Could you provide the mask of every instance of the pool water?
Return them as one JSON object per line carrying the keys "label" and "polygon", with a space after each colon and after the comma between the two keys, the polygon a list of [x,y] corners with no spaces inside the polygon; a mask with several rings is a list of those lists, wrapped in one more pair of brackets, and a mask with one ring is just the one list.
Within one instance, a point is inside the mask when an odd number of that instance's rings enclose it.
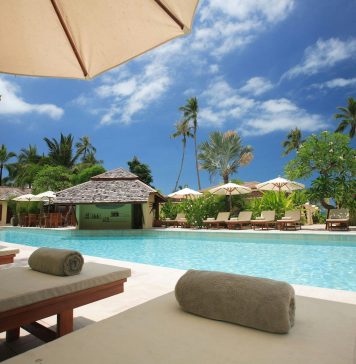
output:
{"label": "pool water", "polygon": [[210,232],[132,231],[46,231],[38,229],[12,229],[0,229],[0,241],[10,242],[39,247],[44,246],[75,249],[87,255],[181,269],[199,269],[221,271],[264,277],[286,281],[293,284],[297,284],[356,291],[356,236],[329,234],[325,235],[297,234],[267,234],[261,233],[249,234]]}

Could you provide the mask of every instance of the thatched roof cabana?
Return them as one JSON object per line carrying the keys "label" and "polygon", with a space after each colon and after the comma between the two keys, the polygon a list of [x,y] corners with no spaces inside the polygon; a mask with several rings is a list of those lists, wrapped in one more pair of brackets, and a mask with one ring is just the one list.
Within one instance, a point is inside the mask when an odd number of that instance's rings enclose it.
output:
{"label": "thatched roof cabana", "polygon": [[6,186],[0,186],[0,201],[5,201],[11,198],[18,197],[22,195],[28,194],[31,193],[31,189],[29,188],[10,187]]}
{"label": "thatched roof cabana", "polygon": [[56,204],[88,204],[97,203],[95,204],[112,203],[128,204],[137,203],[144,203],[148,201],[150,195],[155,195],[158,200],[165,201],[164,197],[151,187],[140,181],[136,175],[121,168],[118,168],[93,177],[89,181],[61,191],[56,194]]}

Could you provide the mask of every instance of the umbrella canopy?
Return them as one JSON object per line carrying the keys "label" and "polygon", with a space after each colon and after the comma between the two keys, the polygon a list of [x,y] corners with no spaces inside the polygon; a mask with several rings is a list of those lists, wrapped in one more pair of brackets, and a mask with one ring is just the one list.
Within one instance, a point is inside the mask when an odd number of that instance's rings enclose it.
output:
{"label": "umbrella canopy", "polygon": [[232,195],[246,194],[252,192],[252,190],[248,187],[243,186],[233,183],[228,183],[214,188],[209,191],[210,192],[214,194],[225,195],[229,195],[229,198],[230,212],[232,208]]}
{"label": "umbrella canopy", "polygon": [[127,61],[161,44],[190,32],[198,0],[44,0],[29,1],[25,0],[1,1],[0,8],[0,72],[21,75],[88,79]]}
{"label": "umbrella canopy", "polygon": [[37,195],[36,194],[36,198],[40,199],[41,201],[48,200],[54,200],[56,198],[56,194],[52,191],[48,191],[41,193]]}
{"label": "umbrella canopy", "polygon": [[252,192],[252,190],[248,187],[247,187],[233,183],[228,183],[214,188],[209,191],[210,192],[214,194],[227,195],[231,195],[246,194]]}
{"label": "umbrella canopy", "polygon": [[21,202],[27,201],[28,202],[33,201],[33,198],[37,197],[36,196],[32,194],[24,194],[26,195],[22,195],[13,199],[14,201]]}
{"label": "umbrella canopy", "polygon": [[168,195],[168,197],[173,198],[179,199],[186,198],[193,198],[198,197],[202,195],[203,194],[199,192],[191,189],[189,188],[184,188],[184,189],[177,191]]}
{"label": "umbrella canopy", "polygon": [[261,183],[257,185],[256,186],[257,189],[262,190],[269,190],[281,192],[281,191],[292,192],[292,191],[297,190],[303,189],[306,187],[302,184],[294,181],[291,181],[281,177],[277,177],[277,178]]}

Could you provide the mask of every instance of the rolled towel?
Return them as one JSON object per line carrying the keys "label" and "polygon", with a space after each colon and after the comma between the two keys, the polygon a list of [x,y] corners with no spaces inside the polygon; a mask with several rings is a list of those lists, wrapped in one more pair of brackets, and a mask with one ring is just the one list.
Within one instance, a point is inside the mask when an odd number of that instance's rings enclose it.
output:
{"label": "rolled towel", "polygon": [[60,276],[68,276],[75,275],[80,273],[84,262],[83,256],[79,252],[72,250],[49,248],[44,247],[38,249],[31,254],[28,261],[29,265],[33,270],[49,274]]}
{"label": "rolled towel", "polygon": [[217,272],[189,270],[178,281],[175,288],[176,299],[183,310],[206,318],[229,322],[273,333],[287,333],[294,324],[295,310],[295,296],[293,287],[287,283],[269,279]]}

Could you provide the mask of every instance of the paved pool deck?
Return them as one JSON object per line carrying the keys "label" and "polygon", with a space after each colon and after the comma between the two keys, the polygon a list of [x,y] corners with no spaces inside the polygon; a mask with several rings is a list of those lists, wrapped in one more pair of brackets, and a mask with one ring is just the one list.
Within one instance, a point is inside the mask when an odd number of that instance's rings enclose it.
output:
{"label": "paved pool deck", "polygon": [[[74,311],[75,317],[74,326],[76,330],[121,312],[169,292],[173,290],[178,279],[185,271],[177,269],[161,267],[124,261],[113,260],[90,256],[84,256],[86,262],[90,261],[130,268],[132,272],[132,276],[128,280],[126,284],[124,293],[78,308]],[[297,295],[317,298],[327,300],[347,303],[356,305],[356,292],[330,289],[307,286],[293,285]],[[44,343],[21,329],[21,338],[17,342],[9,343],[4,342],[5,334],[0,332],[0,362],[13,356],[26,351]],[[6,269],[16,266],[27,266],[27,261],[29,256],[36,248],[24,245],[0,242],[0,245],[21,249],[14,262],[15,263],[1,266],[0,269]],[[297,231],[296,233],[308,233],[312,234],[319,233],[329,233],[322,228],[325,226],[317,226],[313,225],[313,229]],[[41,321],[42,324],[48,327],[54,326],[56,317],[52,316]],[[331,232],[338,234],[354,235],[356,240],[356,228],[349,232]],[[248,234],[258,234],[260,231],[244,230],[242,232]],[[178,228],[182,231],[199,231],[204,232],[207,230],[200,230],[184,229]],[[267,232],[284,234],[286,232],[279,232],[275,230],[270,230]],[[231,230],[217,230],[220,232],[231,232]],[[172,229],[163,229],[166,231],[172,230],[177,232],[177,228]],[[263,233],[267,233],[264,229]]]}

